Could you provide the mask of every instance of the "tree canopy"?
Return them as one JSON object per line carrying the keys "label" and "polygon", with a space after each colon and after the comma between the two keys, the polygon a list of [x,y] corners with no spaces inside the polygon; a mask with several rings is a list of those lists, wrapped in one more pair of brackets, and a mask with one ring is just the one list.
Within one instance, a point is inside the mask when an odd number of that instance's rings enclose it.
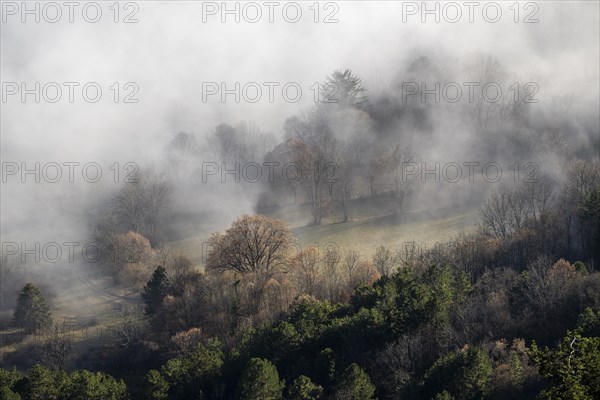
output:
{"label": "tree canopy", "polygon": [[48,328],[52,325],[52,320],[50,310],[45,298],[38,287],[31,283],[27,283],[23,288],[18,297],[16,308],[14,312],[14,320],[16,325],[29,331],[42,330]]}
{"label": "tree canopy", "polygon": [[267,217],[263,215],[247,215],[238,219],[223,233],[214,233],[210,241],[210,249],[206,265],[207,269],[218,270],[230,270],[243,273],[252,272],[258,272],[271,273],[284,268],[288,259],[287,251],[292,242],[292,237],[287,223],[277,219]]}

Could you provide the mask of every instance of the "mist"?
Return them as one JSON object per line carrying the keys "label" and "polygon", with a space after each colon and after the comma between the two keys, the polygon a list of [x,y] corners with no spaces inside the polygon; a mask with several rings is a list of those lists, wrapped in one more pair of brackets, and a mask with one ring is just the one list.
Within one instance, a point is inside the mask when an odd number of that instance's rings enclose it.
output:
{"label": "mist", "polygon": [[[129,162],[138,170],[162,172],[173,191],[164,242],[207,236],[213,231],[226,229],[237,217],[289,202],[261,183],[223,181],[218,174],[204,179],[206,163],[222,163],[209,144],[218,125],[252,124],[254,130],[270,140],[245,161],[262,164],[267,154],[290,137],[285,131],[286,120],[314,110],[315,83],[322,83],[333,71],[349,69],[360,77],[370,99],[367,107],[338,114],[331,122],[337,140],[351,142],[366,155],[394,140],[414,150],[417,165],[475,162],[501,164],[510,182],[510,165],[534,163],[543,177],[560,181],[562,167],[570,158],[598,159],[600,60],[598,2],[539,2],[538,23],[516,23],[508,4],[502,6],[503,16],[498,23],[487,22],[478,11],[472,24],[465,16],[458,22],[421,23],[421,15],[404,15],[402,2],[335,2],[337,8],[321,9],[320,20],[335,9],[335,23],[315,23],[309,5],[302,3],[303,16],[298,23],[289,23],[276,12],[273,24],[264,17],[257,23],[232,20],[222,24],[220,14],[205,16],[202,2],[140,2],[135,15],[138,23],[115,23],[107,4],[102,6],[103,17],[98,23],[88,23],[76,12],[73,24],[63,18],[57,23],[22,23],[18,15],[2,14],[1,65],[3,89],[0,156],[2,160],[1,223],[2,242],[19,244],[89,242],[95,220],[109,209],[109,204],[126,183]],[[535,102],[527,105],[519,124],[485,130],[470,121],[464,103],[421,101],[419,92],[402,101],[407,82],[425,83],[430,90],[438,82],[482,82],[500,80],[506,85],[536,83]],[[480,204],[498,184],[480,181],[476,184],[426,181],[418,185],[408,204],[409,210],[424,211]],[[80,254],[69,263],[35,262],[34,275],[56,296],[63,290],[88,292],[74,272],[83,264]],[[10,94],[7,82],[34,88],[36,83],[58,82],[63,94],[58,102],[35,101],[33,95]],[[222,101],[221,85],[230,90],[237,84],[257,83],[263,94],[255,103],[228,93]],[[181,131],[193,136],[198,144],[193,152],[183,153],[172,150],[172,142]],[[89,81],[102,88],[102,97],[95,103],[84,100],[81,89]],[[42,171],[50,162],[60,165],[62,177],[54,184]],[[3,281],[3,308],[10,308],[17,287]],[[281,90],[289,82],[303,90],[297,101],[286,100]],[[566,142],[562,151],[544,145],[542,138],[558,135]],[[368,197],[366,184],[355,188],[354,198]],[[73,103],[63,82],[76,82]],[[308,224],[309,216],[289,221],[296,228]],[[23,175],[22,168],[33,169],[40,163],[39,183],[34,172]],[[276,84],[271,102],[265,82]],[[88,305],[70,304],[74,314]],[[60,280],[53,275],[60,269],[68,272]],[[89,174],[82,175],[83,166],[93,164]],[[492,77],[482,62],[494,65]],[[218,88],[216,95],[206,90]]]}

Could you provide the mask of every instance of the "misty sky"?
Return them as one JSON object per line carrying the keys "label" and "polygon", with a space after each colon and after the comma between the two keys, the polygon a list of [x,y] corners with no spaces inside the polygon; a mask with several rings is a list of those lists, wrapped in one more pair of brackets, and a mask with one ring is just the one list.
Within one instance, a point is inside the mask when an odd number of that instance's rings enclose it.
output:
{"label": "misty sky", "polygon": [[[219,123],[253,120],[264,130],[280,136],[284,119],[313,105],[311,85],[337,69],[349,68],[364,78],[364,84],[374,92],[386,90],[411,60],[421,55],[463,62],[478,53],[488,53],[498,58],[521,80],[540,82],[540,101],[562,95],[573,96],[586,107],[597,110],[599,82],[599,3],[570,1],[539,2],[538,23],[515,23],[508,2],[502,2],[503,18],[496,24],[487,23],[477,9],[474,14],[475,22],[469,23],[465,14],[459,23],[421,23],[419,15],[408,17],[406,24],[402,20],[402,4],[398,2],[338,2],[337,24],[314,23],[309,1],[301,3],[304,17],[296,24],[285,22],[278,8],[274,12],[275,23],[268,23],[266,15],[255,25],[244,21],[221,23],[219,14],[203,22],[201,2],[138,2],[137,24],[115,23],[108,3],[102,5],[103,16],[97,24],[85,22],[77,9],[74,23],[69,23],[65,14],[58,23],[20,22],[20,15],[3,15],[1,38],[1,82],[26,82],[33,87],[34,82],[97,82],[103,90],[102,99],[93,105],[82,100],[81,89],[75,89],[75,103],[66,102],[66,88],[59,103],[21,101],[18,94],[1,103],[1,162],[98,162],[107,178],[94,185],[77,178],[75,183],[22,183],[14,176],[4,185],[1,196],[3,240],[22,240],[33,235],[38,240],[75,240],[85,229],[81,224],[86,204],[103,197],[106,188],[112,185],[109,168],[115,161],[144,163],[158,158],[167,141],[180,130],[203,136]],[[301,102],[291,104],[284,101],[276,89],[274,104],[264,100],[255,104],[228,102],[224,105],[216,95],[203,103],[202,82],[225,82],[232,86],[236,82],[297,82],[303,90]],[[109,87],[115,82],[138,84],[137,104],[114,103]],[[252,204],[243,201],[234,214],[247,212]],[[329,12],[321,10],[321,19]],[[120,19],[128,12],[121,10]]]}

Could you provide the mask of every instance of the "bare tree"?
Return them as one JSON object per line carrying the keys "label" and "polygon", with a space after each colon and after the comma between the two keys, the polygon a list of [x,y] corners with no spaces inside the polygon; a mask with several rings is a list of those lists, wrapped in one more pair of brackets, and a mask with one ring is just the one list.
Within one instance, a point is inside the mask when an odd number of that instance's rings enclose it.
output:
{"label": "bare tree", "polygon": [[518,189],[507,192],[508,197],[509,219],[509,224],[511,228],[511,232],[515,232],[523,228],[524,224],[529,216],[529,205],[522,189]]}
{"label": "bare tree", "polygon": [[135,307],[125,306],[118,314],[115,322],[111,327],[112,336],[116,343],[122,348],[130,348],[141,341],[142,337],[143,312]]}
{"label": "bare tree", "polygon": [[567,249],[579,250],[585,253],[587,233],[584,225],[579,217],[583,205],[585,200],[600,184],[600,161],[591,161],[575,160],[568,166],[565,187],[561,203],[567,234]]}
{"label": "bare tree", "polygon": [[120,225],[129,230],[149,236],[153,243],[157,243],[159,239],[159,227],[164,220],[164,216],[168,208],[170,201],[171,189],[164,175],[155,173],[152,171],[146,171],[139,174],[137,178],[137,182],[125,183],[115,199],[114,204],[114,212],[118,219]]}
{"label": "bare tree", "polygon": [[146,198],[145,198],[142,185],[139,182],[125,183],[115,199],[114,210],[121,224],[125,226],[127,230],[132,230],[137,233],[141,232],[143,230],[147,209]]}
{"label": "bare tree", "polygon": [[377,193],[376,186],[377,182],[384,174],[387,168],[386,163],[386,159],[384,149],[380,148],[375,148],[371,153],[368,162],[367,172],[368,176],[370,193],[373,198]]}
{"label": "bare tree", "polygon": [[179,132],[173,139],[168,147],[176,152],[182,154],[187,154],[195,152],[198,148],[198,144],[195,135],[191,133]]}
{"label": "bare tree", "polygon": [[55,324],[43,336],[44,343],[41,346],[39,350],[38,358],[40,362],[52,368],[55,368],[61,371],[63,370],[66,362],[74,356],[73,351],[75,347],[74,342],[74,332],[72,327]]}
{"label": "bare tree", "polygon": [[348,147],[346,146],[339,152],[335,166],[336,170],[337,184],[336,182],[338,196],[342,207],[343,217],[343,222],[347,222],[349,214],[348,209],[348,203],[351,197],[353,188],[353,158]]}
{"label": "bare tree", "polygon": [[349,250],[345,255],[343,265],[345,272],[347,281],[352,282],[354,278],[355,272],[357,270],[359,261],[361,256],[354,250]]}
{"label": "bare tree", "polygon": [[210,249],[206,265],[208,270],[231,270],[243,273],[254,272],[260,272],[271,274],[285,269],[287,261],[287,250],[292,242],[292,236],[287,223],[280,220],[267,217],[263,215],[256,215],[252,216],[246,215],[235,221],[230,228],[223,233],[214,233],[210,241]]}
{"label": "bare tree", "polygon": [[117,216],[111,213],[107,213],[100,216],[93,227],[93,230],[91,235],[93,240],[100,248],[102,256],[100,260],[101,263],[110,268],[114,267],[114,261],[117,257],[118,246],[119,224]]}
{"label": "bare tree", "polygon": [[521,190],[521,194],[524,198],[527,205],[528,215],[533,218],[535,223],[537,223],[542,215],[548,211],[553,205],[554,196],[554,191],[551,183],[546,180],[539,180],[539,181],[528,183],[523,183]]}
{"label": "bare tree", "polygon": [[509,192],[503,187],[498,191],[493,191],[481,211],[482,226],[485,233],[496,238],[506,238],[510,232],[509,215],[510,212],[509,207]]}
{"label": "bare tree", "polygon": [[215,127],[213,134],[208,137],[208,145],[216,161],[231,163],[245,163],[251,161],[257,162],[264,157],[267,149],[272,148],[274,137],[269,134],[261,132],[257,124],[253,122],[241,122],[234,127],[227,124],[221,124]]}
{"label": "bare tree", "polygon": [[412,188],[412,180],[407,177],[404,168],[410,163],[415,163],[415,157],[413,151],[408,147],[403,147],[397,143],[391,147],[391,150],[388,156],[388,167],[393,177],[396,198],[398,203],[398,213],[402,210],[404,203]]}
{"label": "bare tree", "polygon": [[223,162],[231,161],[235,161],[239,159],[238,154],[237,136],[234,128],[227,124],[221,124],[216,126],[213,134],[208,137],[208,145],[216,159]]}
{"label": "bare tree", "polygon": [[324,270],[325,274],[324,281],[326,288],[328,298],[332,301],[336,301],[340,292],[338,269],[341,259],[341,255],[337,245],[332,244],[324,249],[323,263],[325,267]]}
{"label": "bare tree", "polygon": [[311,205],[312,221],[313,225],[320,225],[327,203],[324,197],[324,188],[328,185],[337,182],[335,162],[336,141],[327,124],[326,115],[318,110],[314,110],[305,120],[296,119],[292,122],[288,122],[288,129],[296,135],[298,140],[292,142],[295,147],[294,152],[296,156],[295,162],[301,171],[301,183],[305,190]]}
{"label": "bare tree", "polygon": [[[514,102],[509,96],[503,95],[501,101],[494,102],[484,99],[482,92],[482,87],[478,87],[475,92],[479,94],[471,98],[466,103],[466,113],[474,122],[477,127],[483,132],[487,132],[501,127],[504,117]],[[475,58],[474,62],[466,68],[469,74],[469,80],[473,82],[479,82],[482,86],[487,85],[500,85],[502,92],[507,93],[509,88],[504,84],[507,80],[507,73],[503,64],[496,58],[490,55],[482,55]],[[490,97],[493,97],[490,91]]]}
{"label": "bare tree", "polygon": [[569,196],[572,200],[572,202],[578,205],[582,204],[585,197],[592,193],[593,190],[600,186],[600,162],[596,161],[591,161],[576,160],[569,165],[567,173],[567,188]]}
{"label": "bare tree", "polygon": [[144,203],[146,204],[145,218],[145,222],[149,236],[153,243],[159,242],[159,228],[163,220],[164,215],[167,211],[170,202],[171,192],[171,188],[164,175],[153,174],[143,180],[143,194],[145,197]]}
{"label": "bare tree", "polygon": [[316,294],[316,284],[320,273],[318,252],[315,248],[311,247],[300,252],[294,259],[292,263],[297,281],[299,292],[314,295]]}
{"label": "bare tree", "polygon": [[373,264],[381,276],[388,276],[392,274],[397,269],[399,260],[397,258],[390,250],[383,246],[379,246],[376,251],[373,257]]}

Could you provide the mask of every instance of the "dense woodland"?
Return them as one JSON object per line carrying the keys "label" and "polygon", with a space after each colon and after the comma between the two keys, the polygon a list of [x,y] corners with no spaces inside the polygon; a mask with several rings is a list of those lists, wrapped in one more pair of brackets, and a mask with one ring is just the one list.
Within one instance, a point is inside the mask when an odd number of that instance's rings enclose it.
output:
{"label": "dense woodland", "polygon": [[[139,303],[123,307],[102,347],[75,352],[75,338],[54,319],[42,286],[35,282],[15,288],[14,325],[26,335],[44,336],[39,343],[3,358],[0,379],[1,399],[356,399],[466,400],[471,399],[600,399],[600,161],[589,144],[598,145],[598,127],[588,120],[576,124],[570,115],[533,110],[524,102],[431,104],[419,100],[401,101],[399,92],[369,94],[359,77],[347,69],[335,72],[323,82],[322,97],[338,101],[320,104],[302,114],[287,119],[281,140],[252,124],[218,125],[205,142],[190,133],[180,133],[165,147],[165,165],[143,168],[136,183],[127,183],[91,214],[90,237],[102,246],[102,273],[139,292]],[[442,184],[449,208],[463,203],[477,204],[480,222],[475,229],[426,249],[417,245],[391,249],[383,244],[366,252],[339,246],[299,248],[288,222],[269,215],[282,207],[298,207],[305,223],[314,226],[347,222],[353,218],[353,205],[358,200],[386,198],[391,206],[390,220],[400,225],[405,211],[429,195],[420,175],[407,174],[406,168],[428,160],[427,147],[440,138],[439,118],[457,114],[461,125],[479,134],[469,137],[469,160],[516,162],[537,161],[540,169],[532,176],[484,185]],[[238,190],[256,195],[255,214],[241,215],[210,237],[206,260],[198,261],[168,245],[181,236],[176,222],[187,217],[174,199],[198,189]],[[220,174],[203,186],[198,184],[207,162],[257,164],[268,177],[268,165],[294,165],[296,173],[258,182],[225,182]],[[422,56],[407,67],[404,80],[438,80],[454,73],[450,66],[437,66]],[[483,57],[470,69],[480,81],[513,82],[504,67],[491,57]],[[27,370],[21,359],[35,360]],[[581,135],[590,137],[582,146]]]}

